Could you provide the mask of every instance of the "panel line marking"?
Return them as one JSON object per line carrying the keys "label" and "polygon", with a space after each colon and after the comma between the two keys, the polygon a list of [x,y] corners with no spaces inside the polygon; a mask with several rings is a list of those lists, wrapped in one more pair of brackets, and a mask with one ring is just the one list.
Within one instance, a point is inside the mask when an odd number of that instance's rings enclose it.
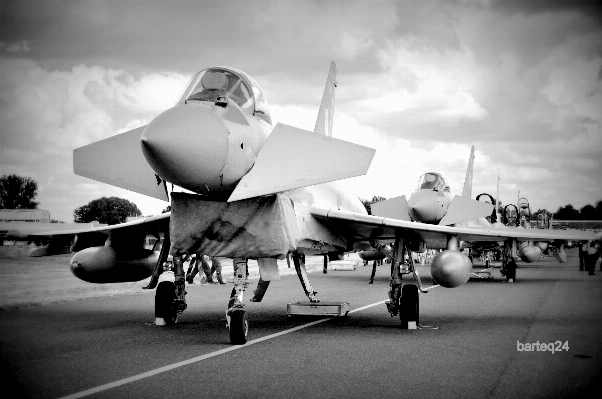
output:
{"label": "panel line marking", "polygon": [[[114,388],[123,385],[143,379],[194,363],[198,362],[236,350],[245,348],[249,346],[290,333],[319,324],[341,316],[335,316],[322,319],[305,324],[263,337],[249,341],[244,345],[233,346],[203,355],[152,370],[133,376],[102,385],[59,398],[60,399],[71,399],[80,398]],[[384,300],[355,309],[348,311],[349,314],[364,310],[381,304],[386,301]]]}

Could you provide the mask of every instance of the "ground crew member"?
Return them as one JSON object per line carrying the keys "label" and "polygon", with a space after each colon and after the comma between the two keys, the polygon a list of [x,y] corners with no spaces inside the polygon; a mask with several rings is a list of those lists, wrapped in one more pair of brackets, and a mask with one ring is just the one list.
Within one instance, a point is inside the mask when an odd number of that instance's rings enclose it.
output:
{"label": "ground crew member", "polygon": [[217,283],[222,284],[227,284],[223,281],[222,272],[222,267],[220,261],[215,257],[210,257],[212,262],[212,266],[210,268],[208,263],[205,259],[205,255],[200,255],[200,259],[201,266],[206,277],[206,281],[211,284],[216,283],[213,279],[213,274],[215,273],[217,279]]}
{"label": "ground crew member", "polygon": [[589,247],[587,251],[586,266],[589,275],[595,275],[594,271],[597,259],[598,259],[599,255],[596,245],[595,241],[591,241],[589,245]]}
{"label": "ground crew member", "polygon": [[580,271],[583,271],[585,268],[588,245],[587,242],[581,242],[583,243],[579,243],[578,249],[579,253],[579,259]]}

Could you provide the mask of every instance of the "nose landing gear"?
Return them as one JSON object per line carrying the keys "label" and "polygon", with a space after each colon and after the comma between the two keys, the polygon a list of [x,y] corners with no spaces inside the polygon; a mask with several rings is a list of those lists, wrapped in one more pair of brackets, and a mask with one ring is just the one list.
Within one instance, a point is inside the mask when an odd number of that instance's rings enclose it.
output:
{"label": "nose landing gear", "polygon": [[230,332],[230,340],[232,345],[242,345],[247,343],[249,326],[246,311],[244,310],[243,295],[248,284],[247,279],[247,272],[248,262],[246,258],[236,258],[233,260],[234,272],[234,285],[226,314],[227,326]]}

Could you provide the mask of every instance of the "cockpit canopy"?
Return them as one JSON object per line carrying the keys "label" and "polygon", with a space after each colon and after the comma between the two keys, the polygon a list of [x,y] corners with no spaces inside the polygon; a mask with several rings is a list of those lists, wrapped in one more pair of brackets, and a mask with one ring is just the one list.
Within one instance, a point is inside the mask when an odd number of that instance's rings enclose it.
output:
{"label": "cockpit canopy", "polygon": [[508,225],[516,226],[518,223],[518,210],[516,206],[512,204],[510,204],[505,206],[504,210],[504,214],[502,215],[503,223],[503,224]]}
{"label": "cockpit canopy", "polygon": [[521,199],[520,197],[517,204],[518,208],[524,209],[528,209],[529,207],[529,203],[527,199],[523,197]]}
{"label": "cockpit canopy", "polygon": [[177,103],[178,104],[183,104],[188,101],[208,101],[215,102],[219,96],[224,96],[230,99],[238,105],[245,114],[257,117],[262,119],[271,125],[272,121],[269,112],[267,100],[258,84],[247,74],[237,69],[226,67],[214,67],[202,71],[193,76]]}
{"label": "cockpit canopy", "polygon": [[446,183],[444,179],[439,173],[430,172],[422,175],[419,179],[418,185],[418,189],[430,189],[449,192],[450,190]]}
{"label": "cockpit canopy", "polygon": [[496,202],[490,194],[484,193],[480,194],[476,197],[476,200],[480,202],[489,203],[495,205],[496,203]]}
{"label": "cockpit canopy", "polygon": [[521,220],[525,220],[530,223],[530,217],[531,217],[529,204],[527,199],[525,198],[520,198],[518,201],[519,217]]}

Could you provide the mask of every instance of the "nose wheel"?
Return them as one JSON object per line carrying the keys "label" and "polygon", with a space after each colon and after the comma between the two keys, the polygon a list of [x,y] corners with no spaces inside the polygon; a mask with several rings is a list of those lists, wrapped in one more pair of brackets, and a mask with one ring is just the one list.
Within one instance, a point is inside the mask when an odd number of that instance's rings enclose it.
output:
{"label": "nose wheel", "polygon": [[231,344],[236,345],[242,345],[247,342],[247,338],[249,326],[248,323],[248,318],[245,310],[239,309],[234,309],[229,316],[229,322],[230,338]]}
{"label": "nose wheel", "polygon": [[234,287],[232,290],[226,313],[227,326],[229,330],[231,344],[236,345],[242,345],[246,343],[249,328],[247,315],[245,310],[243,309],[244,305],[242,301],[244,291],[248,284],[247,279],[247,258],[236,258],[233,260],[234,272]]}

